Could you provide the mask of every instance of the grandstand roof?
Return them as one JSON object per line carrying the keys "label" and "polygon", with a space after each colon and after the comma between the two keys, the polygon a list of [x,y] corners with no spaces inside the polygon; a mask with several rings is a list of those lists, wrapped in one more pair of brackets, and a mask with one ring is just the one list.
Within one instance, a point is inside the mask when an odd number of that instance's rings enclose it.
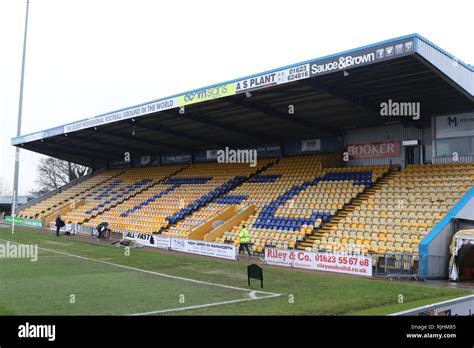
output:
{"label": "grandstand roof", "polygon": [[[343,52],[210,86],[141,104],[54,128],[12,139],[12,144],[36,152],[90,166],[105,160],[121,159],[126,151],[139,155],[182,153],[228,146],[232,147],[280,143],[285,140],[322,137],[330,135],[341,135],[344,129],[389,124],[396,122],[417,127],[429,125],[433,115],[474,111],[474,69],[417,34],[412,34]],[[421,117],[418,121],[408,117],[381,117],[379,104],[389,100],[404,102],[421,102]]]}

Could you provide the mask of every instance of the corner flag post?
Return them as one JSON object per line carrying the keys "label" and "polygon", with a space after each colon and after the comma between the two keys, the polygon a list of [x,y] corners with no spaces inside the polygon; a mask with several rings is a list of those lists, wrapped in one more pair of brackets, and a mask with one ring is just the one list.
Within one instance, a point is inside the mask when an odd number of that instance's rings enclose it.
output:
{"label": "corner flag post", "polygon": [[[27,34],[28,20],[29,0],[27,0],[26,5],[25,29],[24,32],[23,53],[22,57],[21,78],[20,87],[19,106],[17,126],[17,137],[21,136],[21,124],[22,116],[23,96],[24,78],[25,62],[26,50]],[[14,233],[15,217],[15,209],[17,204],[18,198],[18,186],[19,166],[20,148],[16,146],[15,155],[14,183],[13,191],[13,195],[11,212],[12,218],[12,234]]]}

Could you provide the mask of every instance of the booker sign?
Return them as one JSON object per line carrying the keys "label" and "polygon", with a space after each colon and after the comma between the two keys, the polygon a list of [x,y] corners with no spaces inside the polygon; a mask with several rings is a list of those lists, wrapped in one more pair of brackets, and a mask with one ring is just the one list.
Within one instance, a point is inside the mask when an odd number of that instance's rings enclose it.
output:
{"label": "booker sign", "polygon": [[346,151],[349,156],[349,160],[353,160],[377,158],[381,158],[400,157],[400,141],[391,141],[389,142],[378,142],[362,144],[352,144],[347,146]]}

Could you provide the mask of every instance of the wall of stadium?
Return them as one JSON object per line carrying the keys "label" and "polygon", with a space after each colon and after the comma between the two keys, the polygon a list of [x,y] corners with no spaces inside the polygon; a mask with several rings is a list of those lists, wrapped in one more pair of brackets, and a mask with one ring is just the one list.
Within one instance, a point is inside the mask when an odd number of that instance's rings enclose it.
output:
{"label": "wall of stadium", "polygon": [[[283,152],[284,156],[303,154],[312,153],[322,153],[335,152],[339,150],[342,146],[342,139],[338,137],[321,137],[323,138],[311,139],[292,140],[285,142]],[[313,140],[313,148],[310,148],[306,145],[311,142]]]}
{"label": "wall of stadium", "polygon": [[[404,165],[405,159],[405,152],[401,142],[407,140],[418,140],[423,146],[423,153],[420,159],[425,163],[431,161],[433,153],[432,147],[434,143],[433,134],[436,131],[429,126],[424,128],[405,127],[401,124],[393,124],[382,126],[350,129],[344,131],[343,137],[324,137],[312,139],[288,140],[280,145],[274,144],[249,147],[249,149],[257,149],[259,158],[270,157],[288,156],[302,154],[335,152],[348,146],[356,144],[358,145],[378,143],[399,142],[400,146],[399,154],[395,157],[371,157],[360,159],[352,159],[346,164],[350,166],[373,165],[382,165],[390,163]],[[109,167],[113,168],[126,167],[155,166],[163,164],[189,163],[192,158],[193,163],[198,163],[215,161],[215,158],[209,157],[211,152],[219,149],[210,149],[206,151],[196,151],[193,153],[162,156],[152,155],[136,157],[132,156],[132,163],[125,163],[118,161],[109,161]]]}
{"label": "wall of stadium", "polygon": [[442,163],[452,158],[454,153],[458,153],[460,162],[472,162],[474,159],[474,112],[469,113],[453,114],[433,116],[432,119],[432,127],[434,136],[433,147],[433,156],[441,160]]}
{"label": "wall of stadium", "polygon": [[454,221],[451,220],[438,230],[439,231],[429,244],[427,253],[423,252],[420,255],[420,275],[425,278],[430,278],[434,279],[447,277],[449,272],[449,246],[455,231],[455,226]]}
{"label": "wall of stadium", "polygon": [[[285,141],[280,144],[270,144],[235,147],[229,148],[233,150],[242,149],[256,150],[258,158],[278,157],[305,154],[329,153],[339,151],[342,147],[342,137],[322,137],[321,138],[294,140]],[[192,163],[216,162],[217,154],[217,150],[226,150],[223,148],[216,148],[205,150],[198,150],[191,153],[178,153],[160,156],[155,154],[141,155],[137,155],[131,154],[130,162],[120,161],[114,160],[108,161],[108,168],[133,168],[137,167],[158,166],[164,164],[188,164],[192,159]]]}
{"label": "wall of stadium", "polygon": [[460,316],[458,315],[466,316],[470,316],[474,315],[474,295],[469,295],[449,300],[426,305],[411,309],[395,313],[389,314],[389,316],[399,316],[403,315],[416,316]]}
{"label": "wall of stadium", "polygon": [[469,202],[474,199],[474,188],[470,188],[464,195],[451,209],[430,231],[421,241],[419,245],[420,269],[419,273],[422,278],[446,278],[448,274],[449,267],[448,267],[450,255],[449,248],[452,238],[456,230],[454,220],[456,217]]}
{"label": "wall of stadium", "polygon": [[[281,157],[282,151],[282,146],[279,144],[265,144],[263,145],[259,145],[234,147],[228,148],[234,150],[257,150],[257,157],[260,158]],[[216,148],[200,151],[195,151],[193,154],[193,163],[215,162],[218,156],[218,150],[225,150],[225,148]]]}
{"label": "wall of stadium", "polygon": [[[405,127],[401,124],[381,126],[357,129],[350,129],[345,131],[343,139],[345,148],[346,146],[356,144],[368,144],[376,142],[385,142],[411,140],[420,140],[420,143],[423,144],[424,150],[423,152],[424,162],[431,160],[432,135],[432,129],[429,127],[420,129],[412,127]],[[400,146],[400,155],[396,157],[370,158],[351,160],[348,162],[348,166],[373,165],[378,165],[389,164],[391,159],[393,164],[404,164],[405,158],[404,150],[402,146]]]}

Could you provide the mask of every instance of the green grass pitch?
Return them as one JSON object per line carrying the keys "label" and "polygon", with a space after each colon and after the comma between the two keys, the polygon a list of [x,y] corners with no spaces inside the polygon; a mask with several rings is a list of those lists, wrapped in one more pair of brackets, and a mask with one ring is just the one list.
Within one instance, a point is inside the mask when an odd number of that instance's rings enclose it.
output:
{"label": "green grass pitch", "polygon": [[[243,263],[168,252],[153,252],[143,249],[131,249],[128,256],[122,248],[66,236],[59,237],[30,229],[17,228],[14,235],[9,228],[0,228],[0,242],[6,246],[7,242],[39,245],[38,261],[15,258],[0,258],[0,315],[234,315],[337,315],[370,314],[381,315],[468,294],[470,291],[423,286],[408,282],[396,282],[274,268],[264,266],[265,289],[260,289],[260,283],[254,280],[251,287],[247,287],[246,264]],[[399,295],[403,295],[403,304],[398,303]]]}

